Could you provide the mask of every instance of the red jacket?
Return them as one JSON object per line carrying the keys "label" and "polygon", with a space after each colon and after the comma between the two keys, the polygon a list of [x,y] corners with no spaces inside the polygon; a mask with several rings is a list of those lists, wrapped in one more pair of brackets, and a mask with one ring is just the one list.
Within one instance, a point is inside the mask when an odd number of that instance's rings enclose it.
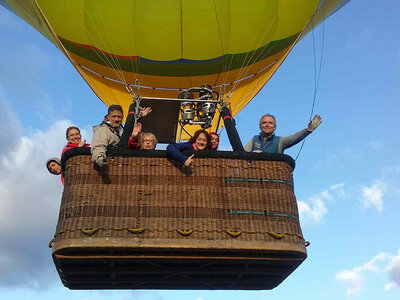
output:
{"label": "red jacket", "polygon": [[[68,150],[70,149],[79,147],[78,144],[79,143],[68,143],[64,148],[62,152],[61,156]],[[90,144],[86,144],[82,147],[90,147]]]}
{"label": "red jacket", "polygon": [[[68,143],[64,148],[62,152],[61,156],[68,150],[70,149],[79,147],[79,143]],[[61,181],[64,186],[64,176],[62,172],[61,173]],[[82,147],[90,147],[90,144],[86,144]]]}
{"label": "red jacket", "polygon": [[128,143],[128,148],[133,149],[139,149],[139,137],[136,137],[133,141],[131,136],[130,138],[129,136]]}

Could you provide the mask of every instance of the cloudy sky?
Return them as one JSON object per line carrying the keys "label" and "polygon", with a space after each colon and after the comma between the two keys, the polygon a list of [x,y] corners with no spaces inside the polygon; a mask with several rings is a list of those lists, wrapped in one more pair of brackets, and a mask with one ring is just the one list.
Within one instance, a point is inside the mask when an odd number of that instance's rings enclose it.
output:
{"label": "cloudy sky", "polygon": [[[48,173],[44,166],[46,158],[59,155],[65,143],[65,129],[72,124],[79,126],[85,139],[91,140],[91,126],[99,123],[106,109],[86,85],[66,59],[53,45],[5,8],[0,7],[0,113],[3,118],[3,129],[0,133],[0,299],[118,299],[175,299],[196,300],[244,298],[257,299],[273,298],[279,300],[293,299],[294,293],[298,299],[335,299],[392,300],[400,298],[400,227],[398,219],[400,208],[400,140],[398,132],[400,128],[400,41],[397,37],[400,26],[400,3],[396,0],[377,1],[367,0],[353,0],[328,20],[314,32],[314,42],[311,34],[298,44],[272,79],[257,96],[236,118],[241,137],[245,143],[258,131],[258,119],[262,113],[273,113],[278,119],[278,135],[288,135],[306,126],[311,112],[315,82],[315,70],[322,64],[314,111],[322,116],[324,122],[306,141],[296,162],[295,185],[304,237],[312,243],[308,248],[308,258],[287,280],[274,290],[253,292],[237,291],[71,291],[63,287],[56,273],[47,245],[55,231],[62,190],[59,178]],[[286,152],[294,157],[299,153],[300,145]],[[229,149],[227,138],[223,133],[222,148]],[[316,68],[314,62],[313,46],[316,50]]]}

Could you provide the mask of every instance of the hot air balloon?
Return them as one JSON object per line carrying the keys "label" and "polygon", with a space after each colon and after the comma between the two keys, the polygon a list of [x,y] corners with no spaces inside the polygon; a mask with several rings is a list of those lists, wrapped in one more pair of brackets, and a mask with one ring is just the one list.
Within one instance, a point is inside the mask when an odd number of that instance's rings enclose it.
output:
{"label": "hot air balloon", "polygon": [[[98,288],[251,289],[270,289],[275,287],[297,268],[307,256],[304,238],[301,231],[293,188],[294,160],[286,155],[249,154],[238,152],[199,153],[194,168],[188,170],[168,161],[164,151],[112,151],[107,173],[94,170],[86,149],[71,149],[63,159],[65,185],[56,233],[52,242],[53,258],[63,284],[72,289]],[[223,125],[225,117],[235,116],[260,90],[276,71],[299,39],[345,4],[349,0],[252,0],[57,0],[7,0],[0,3],[28,22],[61,50],[105,105],[119,104],[127,111],[132,102],[138,110],[142,106],[151,106],[154,112],[142,123],[146,130],[153,132],[162,143],[184,140],[201,127],[216,131]]]}

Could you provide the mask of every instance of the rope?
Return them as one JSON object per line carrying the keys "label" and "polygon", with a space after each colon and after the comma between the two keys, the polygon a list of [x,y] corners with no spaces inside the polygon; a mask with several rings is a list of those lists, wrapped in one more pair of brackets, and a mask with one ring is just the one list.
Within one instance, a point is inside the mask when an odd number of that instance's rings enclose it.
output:
{"label": "rope", "polygon": [[[323,5],[322,11],[323,15],[322,22],[322,41],[320,59],[320,63],[319,65],[318,76],[317,73],[316,48],[315,44],[314,33],[314,28],[313,17],[311,20],[311,24],[313,28],[312,31],[313,53],[314,67],[314,89],[312,105],[309,120],[310,122],[313,116],[316,100],[317,92],[319,84],[321,73],[323,57],[324,50],[325,32],[325,10]],[[295,162],[296,162],[304,146],[306,139],[306,137],[302,142],[301,146],[295,158]]]}
{"label": "rope", "polygon": [[[264,49],[260,51],[254,60],[253,59],[256,52],[257,51],[252,51],[252,52],[249,58],[248,59],[249,51],[247,52],[240,69],[236,78],[236,81],[232,88],[231,88],[230,92],[233,92],[237,87],[240,82],[241,81],[237,81],[240,78],[246,77],[247,73],[251,69],[252,65],[250,62],[252,61],[256,61],[263,53],[267,47],[268,43],[264,48]],[[262,41],[266,34],[270,29],[272,25],[278,17],[281,9],[286,3],[282,3],[279,7],[278,11],[275,15],[273,19],[269,24],[269,25],[264,32],[262,38],[260,38],[258,43],[256,47],[252,47],[256,50],[260,47]],[[275,45],[269,49],[266,53],[268,53],[273,49]],[[249,50],[252,45],[254,43],[249,43]]]}
{"label": "rope", "polygon": [[[91,49],[104,63],[106,65],[110,67],[110,69],[121,82],[127,83],[123,73],[119,65],[118,59],[113,57],[113,53],[116,52],[108,48],[107,44],[103,38],[104,34],[99,31],[92,19],[89,11],[87,10],[86,5],[84,5],[85,15],[84,13],[86,19],[84,23],[80,22],[82,27],[84,28],[87,35],[88,40],[92,42],[91,36],[86,28],[85,23],[92,23],[97,35],[100,39],[106,51],[110,55],[106,55],[100,48],[96,48],[91,45],[88,45]],[[103,17],[99,14],[101,20],[104,26],[105,26]],[[97,1],[96,3],[98,12],[100,12]]]}
{"label": "rope", "polygon": [[[225,72],[226,71],[226,67],[227,59],[223,43],[221,31],[220,24],[217,12],[216,1],[217,0],[214,0],[214,10],[217,24],[219,37],[221,48],[222,56],[221,73]],[[227,74],[225,74],[223,82],[227,81],[226,80]],[[228,5],[230,5],[229,3],[228,1]],[[218,79],[217,77],[216,81]]]}

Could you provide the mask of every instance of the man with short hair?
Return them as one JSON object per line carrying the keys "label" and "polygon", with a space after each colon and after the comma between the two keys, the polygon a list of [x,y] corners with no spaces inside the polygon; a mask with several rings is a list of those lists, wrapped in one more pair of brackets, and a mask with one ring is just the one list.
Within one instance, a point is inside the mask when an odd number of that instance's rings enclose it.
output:
{"label": "man with short hair", "polygon": [[289,148],[303,140],[307,136],[312,132],[321,124],[322,120],[319,115],[315,115],[306,128],[292,135],[285,137],[275,136],[276,122],[276,118],[272,115],[266,114],[261,117],[259,125],[261,130],[260,134],[255,136],[248,142],[244,148],[245,151],[249,152],[253,152],[278,153],[283,153],[285,149]]}
{"label": "man with short hair", "polygon": [[61,162],[59,158],[53,157],[46,161],[46,166],[49,172],[54,175],[61,175],[61,181],[64,186],[64,177],[62,171]]}
{"label": "man with short hair", "polygon": [[116,147],[120,140],[121,135],[123,131],[122,123],[123,117],[123,108],[119,105],[111,105],[108,109],[108,114],[104,118],[101,124],[93,127],[93,136],[91,150],[92,156],[92,160],[99,168],[103,169],[107,168],[107,157],[106,152],[109,147]]}

